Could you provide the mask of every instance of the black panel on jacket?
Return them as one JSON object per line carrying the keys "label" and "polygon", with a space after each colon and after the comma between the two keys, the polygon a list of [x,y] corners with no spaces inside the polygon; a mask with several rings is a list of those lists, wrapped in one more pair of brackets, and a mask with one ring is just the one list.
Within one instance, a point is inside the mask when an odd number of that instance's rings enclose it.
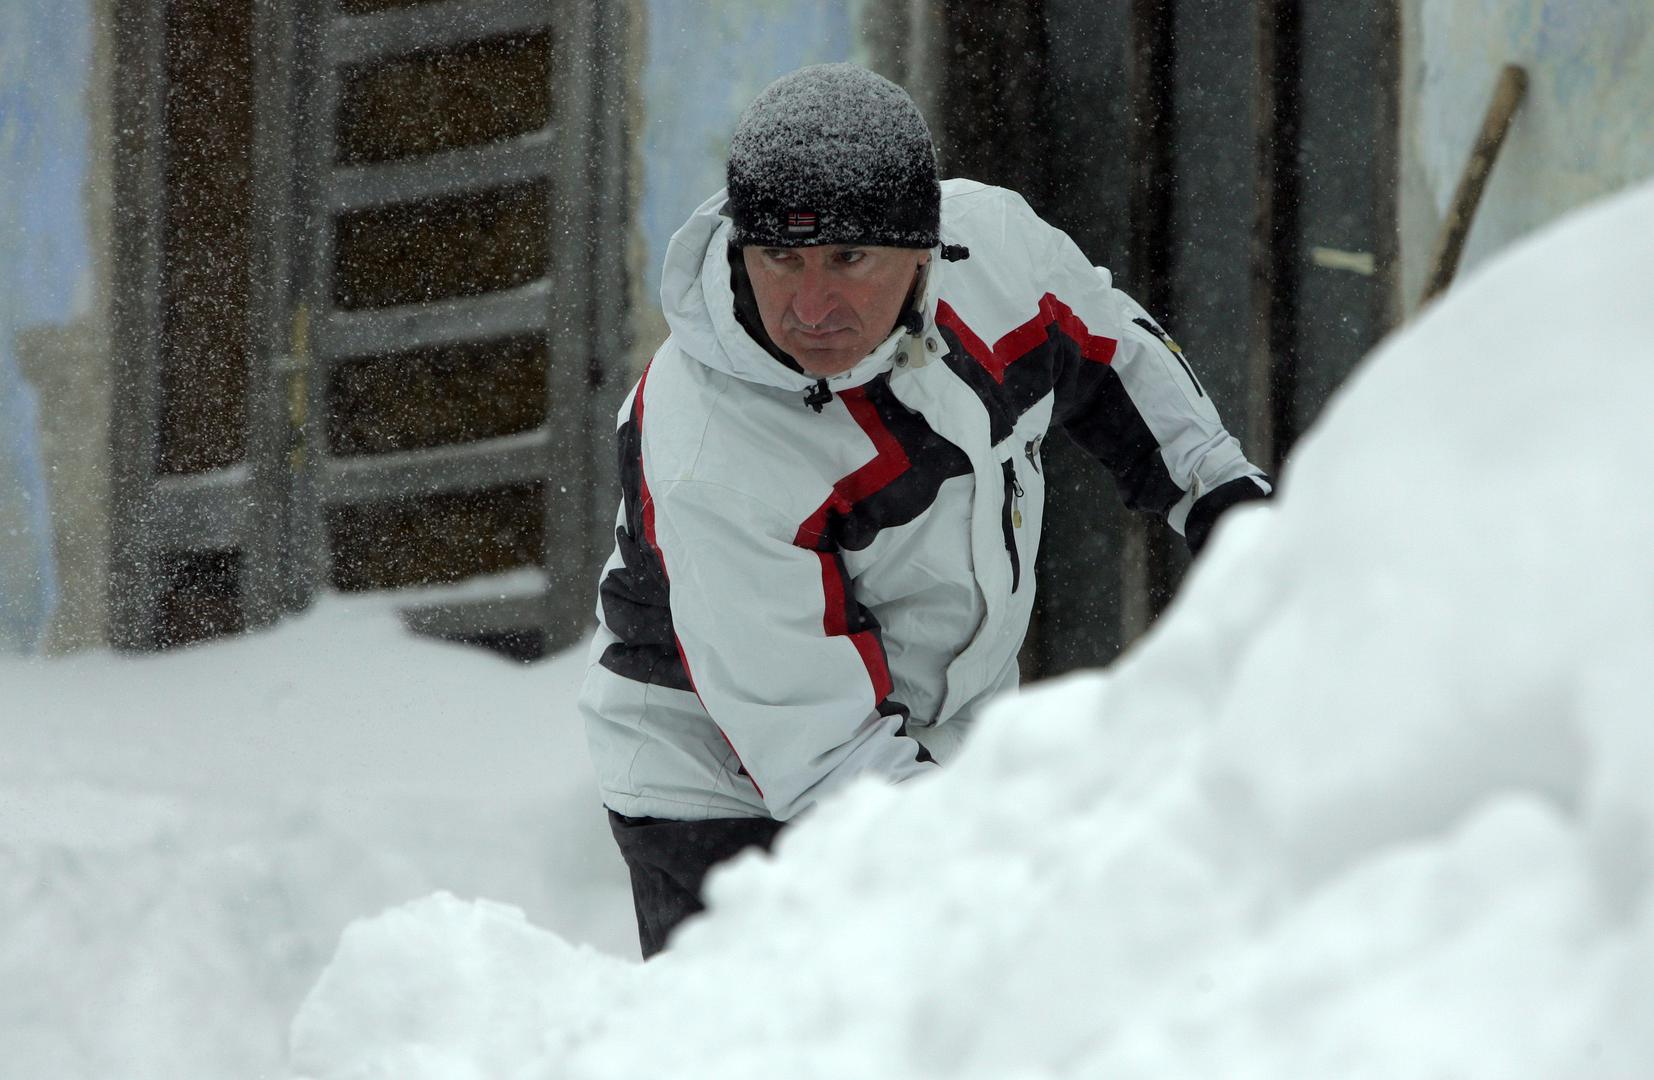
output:
{"label": "black panel on jacket", "polygon": [[642,401],[643,383],[636,388],[633,412],[616,432],[625,522],[616,529],[617,548],[623,563],[606,574],[599,590],[605,625],[622,640],[607,647],[599,662],[611,672],[633,680],[690,692],[694,688],[679,651],[669,605],[668,585],[664,566],[644,535],[641,432],[637,414]]}

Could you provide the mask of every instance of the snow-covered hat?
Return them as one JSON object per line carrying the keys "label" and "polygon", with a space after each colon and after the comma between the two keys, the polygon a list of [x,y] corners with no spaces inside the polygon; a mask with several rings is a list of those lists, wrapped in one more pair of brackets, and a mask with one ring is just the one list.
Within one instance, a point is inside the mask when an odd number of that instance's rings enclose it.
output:
{"label": "snow-covered hat", "polygon": [[935,151],[927,125],[910,96],[902,88],[875,73],[848,63],[804,67],[769,84],[742,114],[731,141],[727,168],[728,204],[736,245],[787,246],[858,244],[930,249],[939,242],[939,188]]}

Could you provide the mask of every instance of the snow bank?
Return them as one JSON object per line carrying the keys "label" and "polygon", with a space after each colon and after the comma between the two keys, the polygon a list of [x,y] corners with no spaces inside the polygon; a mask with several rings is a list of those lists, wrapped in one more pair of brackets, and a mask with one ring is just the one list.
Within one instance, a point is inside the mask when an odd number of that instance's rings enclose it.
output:
{"label": "snow bank", "polygon": [[331,598],[308,615],[266,632],[152,657],[97,653],[36,662],[0,657],[0,1077],[192,1080],[280,1075],[292,1017],[351,921],[438,890],[510,900],[562,935],[637,955],[624,870],[615,858],[597,798],[573,696],[585,664],[579,650],[527,668],[475,650],[414,637],[401,630],[385,598]]}
{"label": "snow bank", "polygon": [[1654,1074],[1654,893],[1649,886],[1654,718],[1654,455],[1646,426],[1654,411],[1654,186],[1580,214],[1487,268],[1376,353],[1297,452],[1276,505],[1236,513],[1153,635],[1108,673],[1071,678],[1001,703],[965,756],[936,779],[893,788],[862,784],[783,835],[774,859],[749,855],[711,882],[712,916],[688,924],[662,959],[639,966],[575,951],[498,907],[431,898],[354,926],[293,1024],[293,1068],[312,1078],[896,1077],[1628,1077]]}

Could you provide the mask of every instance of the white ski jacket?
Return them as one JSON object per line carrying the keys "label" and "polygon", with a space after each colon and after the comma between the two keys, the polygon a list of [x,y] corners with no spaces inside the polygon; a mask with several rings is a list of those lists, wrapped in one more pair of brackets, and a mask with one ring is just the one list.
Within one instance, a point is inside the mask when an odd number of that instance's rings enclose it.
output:
{"label": "white ski jacket", "polygon": [[1017,683],[1017,657],[1030,617],[1044,500],[1040,447],[1053,421],[1112,470],[1128,506],[1160,513],[1197,548],[1223,507],[1269,493],[1269,482],[1244,456],[1180,354],[1145,313],[1014,192],[956,179],[942,184],[941,237],[917,298],[920,332],[899,328],[856,368],[826,381],[830,396],[760,346],[736,318],[722,193],[703,204],[669,244],[661,295],[671,332],[618,415],[623,491],[614,551],[602,573],[596,638],[580,699],[604,803],[620,814],[684,820],[761,815],[785,821],[858,775],[899,781],[935,768],[956,750],[982,703]]}

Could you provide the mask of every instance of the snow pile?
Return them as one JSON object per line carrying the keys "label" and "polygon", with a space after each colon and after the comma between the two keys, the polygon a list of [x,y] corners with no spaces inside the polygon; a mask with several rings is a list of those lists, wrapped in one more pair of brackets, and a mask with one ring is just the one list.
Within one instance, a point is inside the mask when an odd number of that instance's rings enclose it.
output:
{"label": "snow pile", "polygon": [[146,657],[91,654],[50,661],[0,658],[0,1077],[188,1080],[281,1075],[292,1017],[351,921],[438,890],[509,900],[561,934],[637,956],[627,883],[598,804],[573,695],[585,665],[580,649],[528,668],[481,652],[410,636],[400,628],[385,598],[337,598],[267,633]]}
{"label": "snow pile", "polygon": [[1300,449],[1275,507],[1248,509],[1227,523],[1181,597],[1148,640],[1108,674],[1072,678],[1001,704],[954,767],[900,788],[861,785],[782,836],[775,859],[747,857],[712,881],[713,916],[688,924],[663,959],[640,966],[573,950],[504,909],[435,897],[354,926],[294,1022],[293,1068],[314,1079],[744,1077],[1629,1077],[1654,1075],[1654,894],[1649,885],[1654,767],[1654,454],[1645,426],[1654,412],[1654,186],[1577,216],[1482,272],[1375,355]]}

